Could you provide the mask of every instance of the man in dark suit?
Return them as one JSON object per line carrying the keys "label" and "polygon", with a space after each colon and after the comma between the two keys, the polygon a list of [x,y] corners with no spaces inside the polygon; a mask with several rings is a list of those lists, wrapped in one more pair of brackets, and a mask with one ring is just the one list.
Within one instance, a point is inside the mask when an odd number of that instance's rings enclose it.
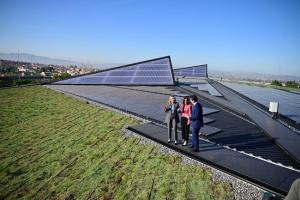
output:
{"label": "man in dark suit", "polygon": [[197,96],[193,95],[190,98],[192,105],[193,105],[192,110],[191,124],[192,128],[192,147],[194,152],[199,152],[199,132],[201,128],[202,126],[203,128],[203,111],[202,106],[198,101],[198,100]]}

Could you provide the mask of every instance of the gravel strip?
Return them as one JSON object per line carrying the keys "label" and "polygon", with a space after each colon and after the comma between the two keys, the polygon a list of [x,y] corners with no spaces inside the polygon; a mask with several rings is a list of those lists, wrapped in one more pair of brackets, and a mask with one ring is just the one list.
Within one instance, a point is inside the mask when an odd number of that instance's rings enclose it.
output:
{"label": "gravel strip", "polygon": [[[234,195],[236,200],[261,200],[263,197],[263,195],[266,191],[242,180],[221,171],[208,165],[179,153],[165,146],[153,141],[127,129],[128,125],[123,127],[124,137],[136,137],[140,139],[140,144],[148,145],[149,144],[153,145],[157,147],[161,153],[168,155],[176,155],[182,158],[184,164],[191,165],[196,165],[203,168],[211,170],[213,177],[213,182],[226,182],[231,184],[233,189]],[[88,100],[84,98],[62,91],[50,87],[44,86],[64,94],[97,106],[105,108],[110,110],[127,116],[132,117],[144,123],[151,122],[139,117],[119,110],[93,101]]]}

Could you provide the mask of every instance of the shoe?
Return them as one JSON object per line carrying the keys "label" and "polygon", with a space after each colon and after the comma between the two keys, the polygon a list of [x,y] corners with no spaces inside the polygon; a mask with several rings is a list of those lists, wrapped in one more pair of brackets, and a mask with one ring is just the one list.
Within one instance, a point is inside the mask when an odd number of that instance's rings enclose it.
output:
{"label": "shoe", "polygon": [[189,146],[189,148],[194,149],[194,147],[193,146]]}
{"label": "shoe", "polygon": [[179,144],[178,143],[176,139],[175,141],[175,145]]}
{"label": "shoe", "polygon": [[187,146],[188,145],[186,141],[181,145],[183,146]]}
{"label": "shoe", "polygon": [[199,149],[194,149],[191,151],[195,152],[199,152]]}
{"label": "shoe", "polygon": [[168,143],[171,143],[171,139],[168,139]]}

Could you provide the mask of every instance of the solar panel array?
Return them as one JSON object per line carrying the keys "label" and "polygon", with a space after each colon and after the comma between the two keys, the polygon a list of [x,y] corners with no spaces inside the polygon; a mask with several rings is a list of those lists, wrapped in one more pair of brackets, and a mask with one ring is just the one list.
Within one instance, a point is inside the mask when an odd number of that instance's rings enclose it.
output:
{"label": "solar panel array", "polygon": [[172,73],[172,68],[171,64],[170,57],[165,57],[156,59],[128,65],[110,69],[101,72],[85,75],[64,80],[53,83],[56,84],[70,84],[79,85],[83,84],[86,85],[90,84],[95,85],[93,84],[106,85],[174,85],[174,79]]}
{"label": "solar panel array", "polygon": [[207,70],[207,65],[205,64],[206,65],[201,65],[190,67],[178,69],[174,69],[174,74],[175,76],[194,77],[208,77]]}

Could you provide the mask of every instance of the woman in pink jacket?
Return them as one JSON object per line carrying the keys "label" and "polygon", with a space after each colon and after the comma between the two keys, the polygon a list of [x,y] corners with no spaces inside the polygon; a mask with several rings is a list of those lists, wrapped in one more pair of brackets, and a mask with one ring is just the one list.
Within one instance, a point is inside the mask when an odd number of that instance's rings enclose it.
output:
{"label": "woman in pink jacket", "polygon": [[189,139],[190,125],[190,119],[192,115],[192,105],[190,101],[188,96],[186,96],[183,98],[183,102],[181,106],[181,122],[182,138],[182,142],[183,146],[189,145],[188,144]]}

